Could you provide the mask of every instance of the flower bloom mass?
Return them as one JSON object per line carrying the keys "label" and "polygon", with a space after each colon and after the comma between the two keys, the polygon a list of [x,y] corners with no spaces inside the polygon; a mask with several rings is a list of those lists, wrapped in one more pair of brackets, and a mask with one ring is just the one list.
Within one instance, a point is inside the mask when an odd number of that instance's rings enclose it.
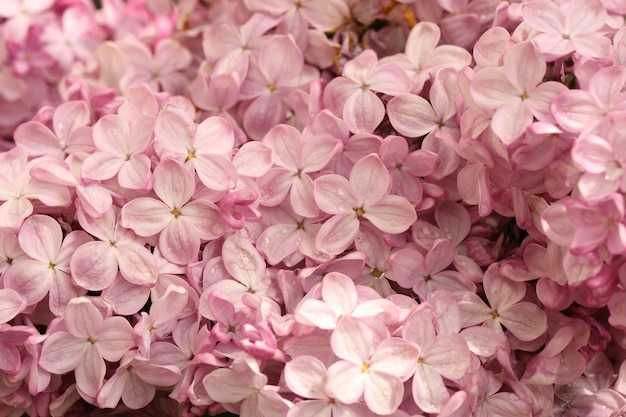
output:
{"label": "flower bloom mass", "polygon": [[626,411],[626,5],[613,0],[4,0],[0,8],[0,417],[61,417],[130,415],[148,417],[238,416],[252,417],[621,417]]}

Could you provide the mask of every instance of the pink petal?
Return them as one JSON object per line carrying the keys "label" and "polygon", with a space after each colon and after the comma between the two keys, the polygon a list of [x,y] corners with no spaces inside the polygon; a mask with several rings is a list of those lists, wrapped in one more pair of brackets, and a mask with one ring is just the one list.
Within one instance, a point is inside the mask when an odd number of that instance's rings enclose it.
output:
{"label": "pink petal", "polygon": [[131,315],[138,312],[147,303],[150,293],[150,287],[132,284],[129,282],[118,273],[115,280],[101,294],[103,300],[112,307],[114,312],[120,315]]}
{"label": "pink petal", "polygon": [[294,127],[287,125],[278,125],[271,129],[262,140],[272,151],[272,159],[275,164],[293,171],[296,171],[302,167],[302,159],[303,153],[302,149],[303,141],[300,132]]}
{"label": "pink petal", "polygon": [[222,247],[222,256],[223,262],[229,274],[246,286],[254,289],[265,273],[265,263],[254,246],[246,239],[238,235],[234,235],[226,239]]}
{"label": "pink petal", "polygon": [[272,150],[260,142],[250,141],[241,146],[234,157],[232,161],[239,175],[256,178],[260,177],[268,172],[272,166]]}
{"label": "pink petal", "polygon": [[[122,400],[127,407],[132,410],[140,410],[147,406],[154,398],[156,393],[156,386],[150,383],[146,382],[137,375],[137,371],[141,368],[134,372],[129,372],[129,381],[127,389],[122,392]],[[161,385],[171,385],[166,382],[168,381],[163,381],[158,384]]]}
{"label": "pink petal", "polygon": [[244,399],[257,390],[257,388],[249,385],[249,381],[242,380],[242,376],[229,369],[222,368],[214,371],[204,377],[203,382],[205,389],[212,399],[216,401],[228,403],[234,403]]}
{"label": "pink petal", "polygon": [[334,329],[336,325],[337,316],[335,311],[326,303],[322,301],[314,299],[308,299],[301,303],[298,307],[295,313],[295,320],[299,323],[320,328],[318,329],[330,330]]}
{"label": "pink petal", "polygon": [[148,249],[136,243],[127,242],[116,246],[117,250],[116,256],[119,264],[119,270],[126,280],[136,285],[151,286],[156,282],[158,274],[158,265],[156,259]]}
{"label": "pink petal", "polygon": [[284,168],[277,167],[270,169],[270,171],[259,179],[258,184],[262,192],[262,203],[263,205],[272,207],[280,204],[284,201],[294,180],[294,173],[292,170]]}
{"label": "pink petal", "polygon": [[500,313],[501,322],[514,336],[523,341],[528,341],[535,340],[546,332],[547,328],[547,318],[546,313],[533,303],[527,302],[521,302],[508,308]]}
{"label": "pink petal", "polygon": [[293,226],[285,224],[273,224],[265,229],[258,239],[256,245],[257,249],[265,256],[270,265],[276,265],[290,255],[298,251],[302,240],[302,236],[297,228]]}
{"label": "pink petal", "polygon": [[133,156],[130,160],[126,161],[121,167],[118,174],[118,181],[121,187],[136,190],[147,190],[151,188],[152,182],[152,174],[150,170],[151,162],[148,156],[142,154]]}
{"label": "pink petal", "polygon": [[372,92],[368,90],[358,90],[357,92],[348,97],[343,108],[342,116],[350,130],[355,133],[369,133],[373,132],[383,119],[385,112],[384,106],[380,99]]}
{"label": "pink petal", "polygon": [[357,216],[353,213],[349,213],[335,215],[324,223],[320,229],[316,237],[315,244],[316,249],[330,255],[335,255],[339,254],[349,247],[354,242],[359,230],[359,221]]}
{"label": "pink petal", "polygon": [[517,91],[511,83],[502,69],[487,68],[478,72],[472,80],[470,86],[470,92],[477,105],[485,109],[498,109],[503,105],[511,101],[519,101],[524,91]]}
{"label": "pink petal", "polygon": [[329,214],[337,214],[348,213],[352,210],[359,207],[357,195],[351,183],[345,178],[339,175],[333,174],[329,174],[319,177],[314,183],[314,198],[317,205],[321,210]]}
{"label": "pink petal", "polygon": [[87,157],[83,163],[82,168],[82,177],[87,179],[96,180],[104,180],[112,178],[116,176],[125,161],[124,159],[117,155],[112,155],[108,153],[100,152],[95,152]]}
{"label": "pink petal", "polygon": [[101,356],[108,361],[113,362],[120,360],[125,353],[133,346],[133,332],[129,322],[123,317],[115,316],[107,319],[100,327],[97,334],[94,338],[96,339],[95,347]]}
{"label": "pink petal", "polygon": [[307,398],[318,398],[322,399],[326,397],[324,389],[326,373],[326,368],[323,363],[314,357],[308,356],[300,356],[287,363],[284,372],[285,381],[290,390],[300,396]]}
{"label": "pink petal", "polygon": [[170,208],[180,208],[190,199],[195,190],[195,181],[193,173],[180,163],[172,159],[165,159],[158,164],[154,171],[154,191],[161,200]]}
{"label": "pink petal", "polygon": [[286,116],[286,110],[283,103],[275,92],[270,92],[262,95],[253,100],[247,109],[243,117],[243,124],[244,128],[250,137],[256,140],[260,140],[272,127],[285,122]]}
{"label": "pink petal", "polygon": [[87,348],[84,353],[82,359],[79,363],[74,372],[75,375],[77,388],[83,392],[88,396],[92,397],[96,397],[98,392],[104,381],[106,370],[106,366],[104,361],[96,349],[92,344],[88,343]]}
{"label": "pink petal", "polygon": [[60,142],[56,135],[47,127],[39,122],[31,121],[20,125],[15,129],[14,138],[16,144],[27,151],[30,156],[53,155],[62,155],[62,148]]}
{"label": "pink petal", "polygon": [[385,63],[376,67],[372,73],[369,84],[370,88],[374,91],[390,95],[396,95],[404,93],[408,93],[411,89],[411,82],[405,72],[398,65],[391,63]]}
{"label": "pink petal", "polygon": [[340,358],[351,362],[359,366],[368,363],[373,346],[373,331],[361,320],[348,315],[344,315],[339,318],[336,327],[331,336],[330,343],[333,352]]}
{"label": "pink petal", "polygon": [[98,333],[99,329],[103,322],[102,313],[92,304],[90,300],[84,297],[80,297],[72,300],[68,305],[65,312],[65,325],[68,333],[77,338],[84,338],[93,337]]}
{"label": "pink petal", "polygon": [[221,211],[214,203],[207,201],[198,199],[190,202],[181,208],[180,212],[183,220],[193,225],[202,240],[213,240],[223,235],[226,231],[226,226]]}
{"label": "pink petal", "polygon": [[404,232],[410,228],[413,223],[418,219],[414,208],[404,197],[389,195],[382,198],[372,205],[365,208],[364,213],[364,217],[380,230],[386,233],[395,234]]}
{"label": "pink petal", "polygon": [[457,380],[463,377],[471,364],[471,354],[465,340],[457,334],[441,334],[437,336],[434,344],[424,354],[423,361],[434,368],[439,373],[446,378],[453,380]]}
{"label": "pink petal", "polygon": [[522,14],[526,23],[534,29],[549,34],[554,37],[561,37],[565,30],[564,26],[565,24],[563,14],[559,6],[552,2],[547,0],[537,0],[524,4],[522,8]]}
{"label": "pink petal", "polygon": [[25,300],[15,291],[9,288],[2,288],[0,291],[0,324],[6,323],[11,320],[25,308],[27,304]]}
{"label": "pink petal", "polygon": [[197,260],[200,247],[200,238],[197,230],[191,223],[186,221],[180,217],[170,222],[165,229],[162,230],[159,239],[159,245],[165,258],[172,262],[180,265],[184,265]]}
{"label": "pink petal", "polygon": [[604,117],[605,113],[598,105],[591,95],[587,92],[582,90],[570,90],[565,92],[555,99],[551,107],[553,114],[560,126],[569,131],[578,132],[592,128]]}
{"label": "pink petal", "polygon": [[328,370],[328,380],[326,388],[330,396],[335,398],[346,404],[356,403],[362,395],[365,389],[367,374],[361,371],[361,366],[348,361],[337,361],[330,366]]}
{"label": "pink petal", "polygon": [[[262,47],[259,53],[259,68],[263,74],[271,84],[277,85],[283,80],[290,80],[300,75],[302,71],[304,62],[302,53],[296,44],[292,36],[288,35],[279,35],[274,37]],[[273,52],[279,49],[282,53],[278,56]]]}
{"label": "pink petal", "polygon": [[375,371],[377,377],[381,374],[387,374],[392,375],[401,380],[406,381],[413,375],[420,352],[417,346],[402,339],[393,337],[384,340],[379,344],[371,358],[371,370]]}
{"label": "pink petal", "polygon": [[440,30],[438,26],[431,22],[420,22],[412,28],[407,39],[405,47],[405,53],[418,68],[422,68],[432,51],[435,49],[439,42],[440,38]]}
{"label": "pink petal", "polygon": [[225,157],[229,157],[235,143],[235,139],[232,126],[228,121],[223,118],[214,116],[203,120],[197,127],[194,145],[196,150],[199,154],[205,153],[220,155]]}
{"label": "pink petal", "polygon": [[388,116],[393,127],[401,134],[408,137],[417,137],[422,136],[438,128],[439,120],[432,107],[428,101],[421,97],[413,94],[401,94],[389,101],[387,105]]}
{"label": "pink petal", "polygon": [[219,155],[205,154],[195,159],[194,165],[198,176],[201,182],[208,188],[212,190],[221,191],[233,188],[235,186],[238,176],[236,168],[231,161]]}
{"label": "pink petal", "polygon": [[195,138],[195,125],[193,121],[183,109],[173,106],[166,106],[159,114],[156,120],[155,127],[155,139],[157,143],[165,148],[169,151],[184,157],[193,146],[192,138]]}
{"label": "pink petal", "polygon": [[44,215],[34,215],[25,221],[22,226],[19,233],[18,238],[22,250],[31,257],[42,262],[52,262],[56,260],[61,244],[63,236],[59,223],[52,218]]}
{"label": "pink petal", "polygon": [[46,339],[43,345],[39,361],[39,365],[44,369],[50,372],[60,375],[67,373],[75,369],[81,361],[86,351],[91,344],[84,338],[75,338],[68,333],[63,331],[50,334]]}
{"label": "pink petal", "polygon": [[531,109],[527,102],[521,100],[505,104],[497,110],[492,119],[492,129],[501,140],[507,145],[512,143],[517,139],[525,132],[527,127],[531,125],[533,118]]}
{"label": "pink petal", "polygon": [[417,369],[413,378],[412,389],[413,399],[422,410],[428,413],[438,413],[444,406],[449,398],[448,390],[444,386],[441,375],[428,365],[418,365]]}
{"label": "pink petal", "polygon": [[368,207],[381,199],[389,190],[391,180],[389,172],[380,159],[376,154],[371,154],[357,161],[351,171],[349,180],[354,189],[359,200],[359,207],[363,208]]}
{"label": "pink petal", "polygon": [[101,388],[96,399],[98,406],[102,408],[115,408],[118,404],[120,399],[128,384],[128,377],[129,373],[125,368],[121,371],[118,371],[107,380]]}
{"label": "pink petal", "polygon": [[130,152],[129,143],[129,124],[118,115],[110,114],[102,117],[93,127],[93,137],[94,143],[98,149],[110,155],[114,155],[122,159]]}
{"label": "pink petal", "polygon": [[69,274],[63,271],[57,270],[51,280],[48,296],[49,302],[49,307],[51,312],[59,316],[63,315],[69,301],[86,293],[85,289],[78,288],[73,282]]}
{"label": "pink petal", "polygon": [[89,242],[79,247],[74,254],[71,259],[70,265],[73,279],[76,284],[84,289],[96,291],[107,288],[114,281],[118,268],[118,263],[114,252],[107,243],[99,241],[97,242]]}
{"label": "pink petal", "polygon": [[384,373],[379,372],[369,373],[365,384],[364,395],[365,402],[370,410],[380,415],[387,415],[396,411],[400,405],[402,401],[404,393],[404,388],[402,383],[398,377]]}
{"label": "pink petal", "polygon": [[4,287],[16,291],[23,298],[28,305],[34,305],[43,299],[48,293],[54,275],[54,271],[48,268],[47,264],[33,260],[27,259],[15,263],[12,267],[5,272],[3,277],[4,283]]}
{"label": "pink petal", "polygon": [[[525,41],[517,44],[510,47],[504,56],[504,72],[516,91],[519,91],[527,93],[540,83],[545,75],[546,67],[545,61],[541,54],[530,41]],[[523,61],[524,65],[520,65]]]}
{"label": "pink petal", "polygon": [[295,178],[292,184],[290,195],[290,202],[292,207],[297,214],[304,217],[311,218],[318,217],[320,211],[314,200],[314,184],[312,179],[306,174],[301,174],[300,178]]}
{"label": "pink petal", "polygon": [[355,285],[351,278],[346,275],[336,272],[332,272],[323,277],[322,296],[323,300],[334,312],[337,318],[342,315],[351,313],[357,305],[357,300],[358,296]]}
{"label": "pink petal", "polygon": [[174,220],[172,209],[160,201],[152,198],[142,197],[132,200],[122,207],[120,218],[120,224],[131,229],[140,236],[151,236],[157,234],[167,227],[170,222]]}

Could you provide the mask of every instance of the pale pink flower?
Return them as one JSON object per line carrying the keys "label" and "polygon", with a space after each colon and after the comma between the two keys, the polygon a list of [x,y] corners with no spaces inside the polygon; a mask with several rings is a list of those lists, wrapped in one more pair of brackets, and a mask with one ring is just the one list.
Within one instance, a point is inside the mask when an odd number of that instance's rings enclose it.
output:
{"label": "pale pink flower", "polygon": [[81,170],[83,161],[89,155],[84,152],[74,152],[63,161],[63,160],[44,157],[38,158],[31,168],[31,176],[35,179],[58,185],[69,187],[74,187],[76,195],[75,205],[80,207],[90,216],[96,218],[102,217],[112,206],[113,201],[111,191],[103,185],[98,182],[81,179]]}
{"label": "pale pink flower", "polygon": [[449,380],[458,380],[464,376],[471,363],[471,353],[463,337],[453,332],[441,332],[437,334],[435,326],[437,322],[434,312],[429,304],[421,304],[407,319],[403,326],[402,337],[420,348],[419,357],[416,362],[412,384],[413,399],[422,410],[429,413],[440,412],[450,397],[449,393],[444,384],[444,377]]}
{"label": "pale pink flower", "polygon": [[610,47],[610,39],[601,32],[607,18],[607,10],[600,0],[572,0],[556,3],[546,0],[535,0],[522,5],[522,14],[524,22],[539,33],[531,37],[532,41],[551,61],[574,52],[591,57],[607,57]]}
{"label": "pale pink flower", "polygon": [[576,133],[588,133],[606,121],[611,123],[626,111],[626,96],[621,92],[626,82],[626,69],[622,66],[611,66],[597,71],[591,78],[587,89],[568,90],[559,96],[551,105],[551,109],[557,121],[565,130]]}
{"label": "pale pink flower", "polygon": [[415,94],[401,94],[390,100],[387,105],[387,113],[392,126],[401,134],[408,137],[433,136],[436,131],[445,130],[454,136],[458,136],[458,126],[455,120],[457,115],[456,96],[458,92],[456,71],[449,69],[443,69],[438,71],[429,92],[429,101]]}
{"label": "pale pink flower", "polygon": [[204,290],[202,295],[202,299],[206,299],[212,290],[220,290],[226,295],[237,308],[241,308],[243,304],[241,297],[248,293],[255,294],[262,296],[271,295],[271,283],[269,275],[267,274],[265,262],[254,246],[245,238],[239,235],[232,235],[225,239],[221,251],[223,266],[233,279],[224,278],[216,282]]}
{"label": "pale pink flower", "polygon": [[325,388],[327,381],[327,370],[325,365],[315,357],[309,356],[299,356],[286,364],[284,371],[285,382],[291,391],[302,397],[311,399],[298,402],[290,409],[287,417],[297,417],[307,415],[319,417],[348,416],[370,417],[374,414],[362,403],[343,404],[338,400],[329,396]]}
{"label": "pale pink flower", "polygon": [[248,357],[234,361],[230,368],[220,368],[210,373],[202,380],[207,393],[214,400],[229,405],[228,410],[243,415],[254,417],[269,416],[286,417],[291,404],[277,393],[278,387],[267,385],[268,377],[260,371],[258,363],[253,359]]}
{"label": "pale pink flower", "polygon": [[50,311],[61,316],[69,300],[84,294],[80,289],[75,287],[70,276],[70,260],[75,251],[82,245],[93,240],[83,231],[72,231],[64,239],[60,224],[49,216],[41,215],[34,215],[27,219],[22,226],[18,235],[18,240],[22,249],[30,258],[16,262],[4,273],[4,286],[18,292],[23,299],[30,305],[36,304],[48,295]]}
{"label": "pale pink flower", "polygon": [[118,270],[125,279],[136,285],[152,286],[157,280],[157,264],[153,254],[145,246],[145,241],[135,235],[132,230],[123,227],[117,220],[115,211],[112,207],[98,219],[90,218],[83,210],[79,210],[77,216],[81,227],[99,240],[85,243],[75,250],[71,258],[70,267],[72,278],[75,284],[88,290],[102,290],[108,287],[115,280]]}
{"label": "pale pink flower", "polygon": [[155,398],[157,387],[172,386],[178,382],[181,375],[180,369],[173,365],[160,365],[141,354],[136,350],[125,352],[115,372],[103,385],[98,392],[96,402],[100,408],[115,408],[120,400],[131,410],[141,410]]}
{"label": "pale pink flower", "polygon": [[88,126],[91,120],[90,109],[85,101],[76,101],[64,102],[55,109],[52,118],[52,130],[42,123],[37,121],[29,121],[17,127],[14,137],[17,146],[25,149],[29,156],[58,156],[62,157],[77,151],[90,152],[94,149],[91,130]]}
{"label": "pale pink flower", "polygon": [[371,154],[357,162],[350,173],[350,180],[335,174],[324,175],[316,180],[314,184],[314,197],[319,209],[333,216],[323,224],[316,238],[316,248],[331,255],[337,255],[350,246],[356,237],[361,221],[369,221],[378,229],[385,233],[395,234],[405,232],[417,218],[415,210],[409,202],[403,197],[388,194],[391,180],[389,173],[377,155]]}
{"label": "pale pink flower", "polygon": [[392,303],[376,294],[372,297],[364,296],[363,286],[356,286],[351,278],[344,274],[337,272],[330,272],[322,279],[321,300],[309,296],[301,301],[296,308],[294,315],[295,320],[299,323],[317,327],[321,329],[330,330],[334,329],[342,316],[347,315],[354,317],[380,317],[389,322],[396,319],[396,308]]}
{"label": "pale pink flower", "polygon": [[441,33],[439,27],[432,22],[422,21],[413,27],[406,40],[405,52],[381,59],[381,63],[391,62],[402,68],[412,81],[412,93],[420,93],[426,81],[433,79],[437,71],[443,68],[452,68],[457,71],[471,64],[472,56],[464,49],[455,45],[439,45]]}
{"label": "pale pink flower", "polygon": [[342,117],[351,131],[357,133],[372,133],[384,118],[385,110],[382,101],[376,96],[375,92],[393,95],[409,92],[411,85],[410,81],[402,69],[395,64],[387,63],[379,63],[376,53],[372,50],[368,49],[344,66],[341,77],[334,78],[326,87],[324,91],[324,105],[335,114]]}
{"label": "pale pink flower", "polygon": [[230,21],[217,22],[208,26],[204,31],[202,44],[205,57],[209,62],[214,63],[212,75],[224,74],[236,74],[239,80],[245,80],[250,63],[250,58],[258,53],[261,47],[267,40],[263,35],[280,22],[279,18],[269,16],[265,13],[254,14],[244,23],[240,25]]}
{"label": "pale pink flower", "polygon": [[106,115],[95,124],[93,130],[93,141],[97,150],[83,160],[82,171],[83,178],[89,180],[106,180],[116,177],[120,186],[128,189],[148,191],[152,188],[151,160],[147,154],[150,149],[153,140],[152,127],[154,123],[154,118],[147,116],[138,118],[128,123],[121,117],[117,115]]}
{"label": "pale pink flower", "polygon": [[532,43],[528,42],[522,42],[509,48],[505,54],[503,68],[486,68],[479,71],[472,80],[470,86],[470,91],[476,103],[483,108],[495,111],[491,123],[491,127],[498,137],[507,145],[511,144],[524,133],[526,129],[532,122],[534,117],[542,121],[551,120],[550,103],[559,95],[568,89],[563,84],[552,81],[541,83],[546,71],[546,62]]}
{"label": "pale pink flower", "polygon": [[328,368],[328,381],[326,387],[328,394],[347,404],[357,403],[363,397],[366,404],[371,411],[378,414],[390,414],[396,411],[402,402],[404,390],[403,382],[409,379],[415,368],[420,351],[417,346],[402,339],[389,336],[370,327],[363,320],[344,315],[339,320],[331,336],[331,346],[333,351],[341,360],[334,363]]}
{"label": "pale pink flower", "polygon": [[188,293],[185,288],[172,284],[160,298],[152,298],[149,313],[141,312],[140,319],[134,327],[135,342],[142,354],[146,356],[150,356],[150,345],[156,340],[160,340],[164,339],[171,334],[172,330],[176,327],[180,314],[186,306],[188,297]]}
{"label": "pale pink flower", "polygon": [[190,201],[195,191],[194,174],[179,162],[172,159],[165,159],[158,164],[154,171],[154,191],[159,199],[141,197],[130,201],[123,207],[120,216],[121,225],[128,227],[140,236],[148,237],[155,235],[159,235],[159,246],[164,256],[172,262],[182,264],[190,262],[197,259],[201,241],[212,240],[223,235],[226,229],[220,210],[212,202],[200,199]]}
{"label": "pale pink flower", "polygon": [[[306,85],[318,77],[318,70],[305,64],[303,55],[291,35],[275,35],[270,38],[261,46],[257,60],[252,61],[248,73],[241,86],[240,95],[241,100],[251,100],[243,117],[243,125],[248,135],[254,139],[260,139],[275,125],[286,122],[288,110],[292,107],[289,103],[290,93],[296,88]],[[280,51],[280,59],[276,59],[275,51]]]}
{"label": "pale pink flower", "polygon": [[172,158],[193,168],[204,185],[213,190],[222,191],[235,187],[237,177],[237,171],[230,159],[235,140],[232,127],[226,120],[218,117],[209,117],[199,124],[195,123],[190,114],[181,108],[173,106],[167,106],[160,112],[155,124],[155,139],[161,159]]}
{"label": "pale pink flower", "polygon": [[382,161],[391,172],[391,186],[390,193],[404,197],[411,203],[417,206],[422,202],[423,192],[422,180],[418,177],[425,177],[433,173],[435,169],[439,164],[439,156],[432,152],[421,149],[409,153],[409,145],[407,140],[400,136],[391,135],[384,138],[380,148],[380,156]]}
{"label": "pale pink flower", "polygon": [[69,191],[67,187],[44,182],[31,177],[30,172],[32,164],[27,163],[27,154],[25,150],[20,148],[15,148],[0,155],[0,165],[4,168],[0,173],[0,199],[3,203],[0,207],[0,227],[8,227],[14,230],[18,230],[22,223],[33,211],[33,204],[31,200],[38,200],[46,206],[53,207],[65,206],[71,201]]}
{"label": "pale pink flower", "polygon": [[289,193],[290,206],[298,214],[305,217],[312,218],[319,216],[319,210],[313,198],[313,180],[310,174],[320,171],[342,150],[342,142],[327,134],[304,137],[296,128],[286,125],[278,125],[271,129],[262,140],[272,150],[272,157],[275,167],[257,181],[262,191],[261,204],[268,206],[275,206],[282,203]]}
{"label": "pale pink flower", "polygon": [[275,265],[283,262],[287,266],[293,266],[299,263],[304,257],[315,258],[316,254],[315,245],[315,238],[321,226],[315,219],[309,219],[298,215],[287,205],[265,208],[262,212],[265,219],[270,219],[270,224],[259,236],[256,243],[257,248],[265,257],[270,265]]}
{"label": "pale pink flower", "polygon": [[425,255],[415,249],[405,248],[393,253],[390,259],[391,268],[394,273],[394,280],[404,288],[411,288],[422,300],[426,300],[433,292],[442,289],[450,291],[475,291],[475,285],[460,272],[446,269],[453,263],[455,256],[455,247],[446,239],[438,239],[433,242],[432,246]]}
{"label": "pale pink flower", "polygon": [[463,326],[465,327],[482,324],[491,328],[499,333],[503,333],[502,325],[517,338],[523,341],[531,341],[543,335],[547,329],[547,314],[535,304],[527,301],[522,301],[526,293],[526,287],[524,283],[512,281],[502,276],[497,270],[497,265],[489,268],[482,279],[485,293],[489,307],[477,294],[468,292],[459,294],[459,304],[463,312]]}
{"label": "pale pink flower", "polygon": [[121,90],[125,92],[129,87],[145,83],[155,92],[164,91],[173,94],[184,94],[187,80],[183,72],[191,64],[192,55],[186,48],[174,39],[167,38],[158,42],[154,49],[154,53],[144,44],[140,41],[132,38],[126,38],[116,43],[125,60],[126,70],[119,81]]}
{"label": "pale pink flower", "polygon": [[31,25],[41,23],[45,20],[43,15],[47,11],[54,5],[54,0],[7,0],[0,11],[0,17],[7,19],[4,24],[6,33],[10,34],[13,39],[20,41],[24,39],[28,30]]}
{"label": "pale pink flower", "polygon": [[124,317],[104,317],[98,309],[88,298],[80,297],[70,301],[65,311],[64,320],[65,330],[56,331],[50,334],[44,342],[39,363],[43,369],[59,375],[74,371],[77,387],[80,393],[88,398],[94,398],[102,386],[106,370],[105,360],[112,362],[118,361],[133,346],[131,326]]}

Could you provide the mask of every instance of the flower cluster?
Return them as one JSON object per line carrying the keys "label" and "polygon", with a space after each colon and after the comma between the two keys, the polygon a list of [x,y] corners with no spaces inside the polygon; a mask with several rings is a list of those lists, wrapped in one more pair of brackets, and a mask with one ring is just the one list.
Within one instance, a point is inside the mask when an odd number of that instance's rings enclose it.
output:
{"label": "flower cluster", "polygon": [[50,417],[120,415],[188,417],[229,412],[245,417],[359,416],[524,417],[616,417],[626,413],[626,49],[626,6],[613,0],[391,0],[98,0],[3,0],[0,16],[0,185],[0,416]]}

